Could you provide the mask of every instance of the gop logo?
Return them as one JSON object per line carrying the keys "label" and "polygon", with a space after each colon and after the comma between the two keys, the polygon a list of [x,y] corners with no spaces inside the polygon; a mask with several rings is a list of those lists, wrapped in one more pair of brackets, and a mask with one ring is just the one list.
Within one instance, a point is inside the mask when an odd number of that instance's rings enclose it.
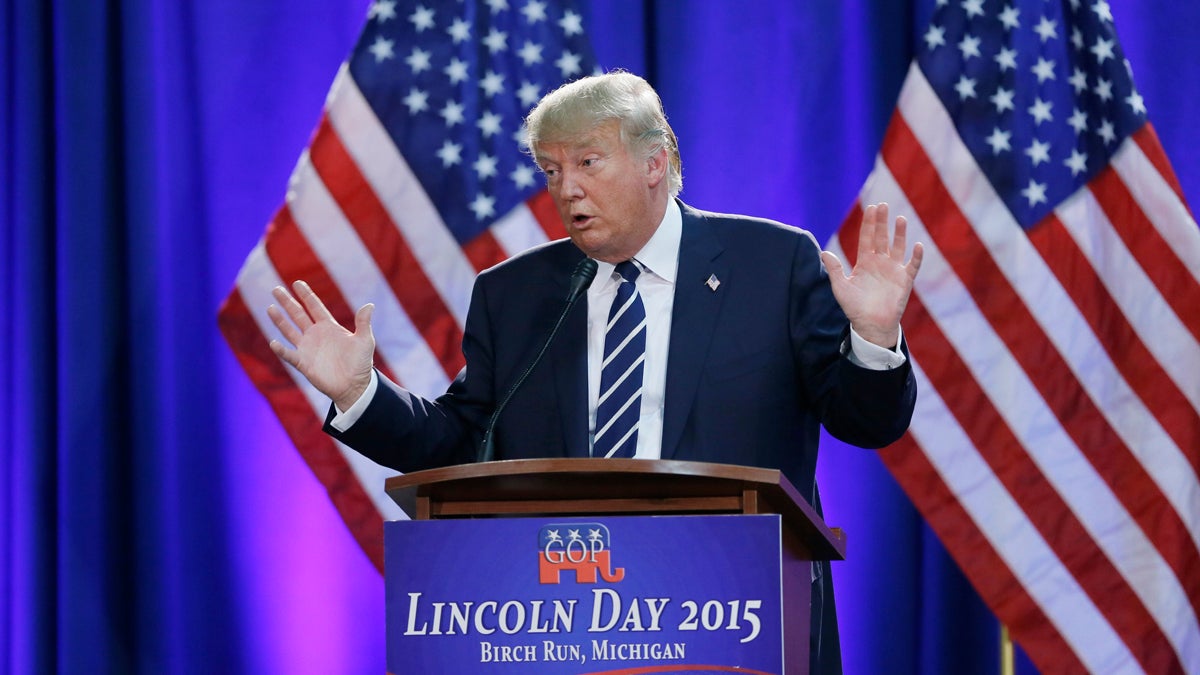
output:
{"label": "gop logo", "polygon": [[551,524],[542,527],[539,532],[539,583],[544,584],[559,584],[561,572],[574,571],[576,583],[597,583],[597,575],[607,582],[614,583],[624,579],[624,568],[612,569],[610,555],[610,535],[607,526],[597,523],[571,523],[567,524]]}

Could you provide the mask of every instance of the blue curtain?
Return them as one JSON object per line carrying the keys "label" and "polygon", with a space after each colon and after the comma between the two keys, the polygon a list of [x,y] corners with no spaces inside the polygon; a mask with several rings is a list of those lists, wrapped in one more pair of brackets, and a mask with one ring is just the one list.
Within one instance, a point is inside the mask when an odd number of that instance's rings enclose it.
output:
{"label": "blue curtain", "polygon": [[[163,0],[8,0],[0,9],[0,405],[5,420],[0,447],[0,672],[206,672],[383,673],[383,591],[380,581],[216,331],[215,310],[284,194],[288,174],[317,120],[325,92],[359,31],[369,3],[320,0],[171,2]],[[912,5],[885,0],[781,2],[595,0],[585,8],[599,62],[644,74],[659,88],[682,145],[686,200],[699,207],[767,216],[806,227],[824,241],[833,233],[866,177],[931,2]],[[850,559],[834,567],[848,673],[996,672],[997,626],[873,454],[828,441],[819,472],[829,521],[850,533]],[[1200,195],[1200,137],[1188,108],[1200,95],[1200,72],[1195,67],[1197,4],[1111,0],[1121,37],[1153,120],[1188,195]]]}

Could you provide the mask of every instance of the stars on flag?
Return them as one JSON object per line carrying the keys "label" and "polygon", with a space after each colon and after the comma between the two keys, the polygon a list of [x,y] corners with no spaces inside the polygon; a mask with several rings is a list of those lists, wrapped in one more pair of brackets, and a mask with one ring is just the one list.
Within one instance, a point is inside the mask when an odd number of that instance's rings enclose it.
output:
{"label": "stars on flag", "polygon": [[380,0],[372,3],[368,13],[368,18],[382,22],[396,18],[395,1],[391,0]]}
{"label": "stars on flag", "polygon": [[535,166],[520,148],[522,118],[540,97],[563,82],[597,70],[584,36],[583,18],[570,1],[551,3],[541,0],[484,0],[477,11],[468,12],[464,3],[436,3],[431,0],[375,0],[368,9],[368,22],[349,64],[356,83],[435,204],[449,228],[461,243],[467,242],[540,189]]}
{"label": "stars on flag", "polygon": [[962,138],[1022,227],[1032,227],[1054,207],[1081,187],[1110,160],[1124,138],[1145,123],[1146,103],[1136,90],[1113,28],[1111,10],[1105,0],[1071,0],[1067,3],[1023,3],[978,0],[941,0],[925,34],[918,63],[952,117]]}
{"label": "stars on flag", "polygon": [[394,57],[393,45],[394,41],[378,37],[371,45],[368,49],[375,58],[376,62],[381,62]]}
{"label": "stars on flag", "polygon": [[409,16],[409,20],[413,23],[414,28],[418,33],[433,28],[434,24],[434,11],[424,6],[418,6],[414,12]]}

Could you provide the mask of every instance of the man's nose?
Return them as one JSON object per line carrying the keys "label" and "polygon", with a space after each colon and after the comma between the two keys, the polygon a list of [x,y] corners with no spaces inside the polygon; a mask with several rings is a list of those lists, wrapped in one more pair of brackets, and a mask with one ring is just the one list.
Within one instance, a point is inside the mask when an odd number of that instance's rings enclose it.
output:
{"label": "man's nose", "polygon": [[582,198],[585,194],[584,188],[576,172],[572,170],[563,170],[561,186],[561,193],[564,198],[573,200]]}

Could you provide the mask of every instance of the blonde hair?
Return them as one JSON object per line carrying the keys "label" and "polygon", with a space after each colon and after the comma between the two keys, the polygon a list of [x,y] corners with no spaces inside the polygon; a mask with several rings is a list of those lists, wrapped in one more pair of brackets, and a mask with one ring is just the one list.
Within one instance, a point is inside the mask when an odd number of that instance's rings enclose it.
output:
{"label": "blonde hair", "polygon": [[668,192],[673,198],[682,190],[682,169],[676,136],[667,121],[659,96],[643,78],[623,70],[587,77],[565,84],[543,97],[525,119],[525,151],[532,155],[539,142],[556,142],[583,135],[603,123],[613,120],[619,121],[621,141],[632,151],[640,151],[649,157],[665,149],[669,158],[667,180]]}

